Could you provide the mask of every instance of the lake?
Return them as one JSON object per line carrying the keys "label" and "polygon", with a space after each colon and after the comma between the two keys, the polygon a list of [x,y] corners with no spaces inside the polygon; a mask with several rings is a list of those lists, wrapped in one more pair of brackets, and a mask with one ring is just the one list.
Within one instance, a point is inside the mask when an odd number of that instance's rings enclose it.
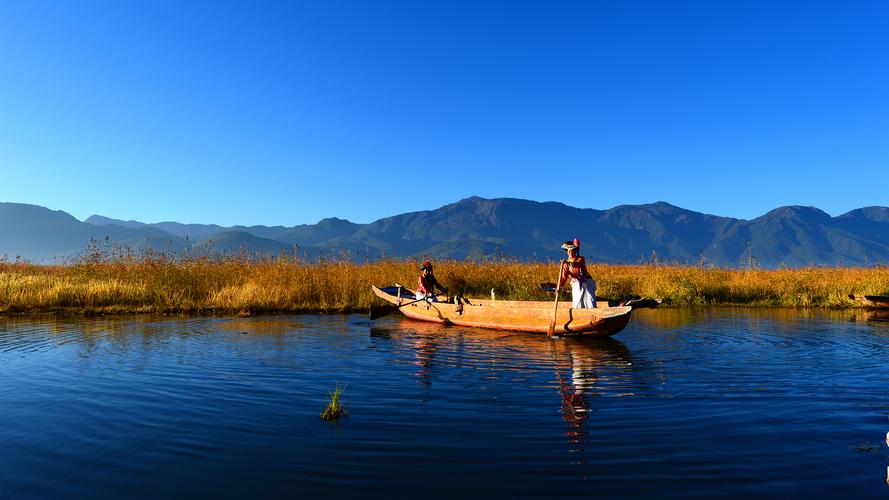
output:
{"label": "lake", "polygon": [[[611,340],[547,339],[541,335],[472,330],[413,322],[395,314],[373,322],[361,315],[273,316],[242,318],[120,317],[91,319],[0,318],[0,490],[4,498],[223,497],[448,497],[467,493],[500,497],[572,495],[659,498],[775,496],[785,498],[887,497],[889,454],[889,318],[862,312],[731,309],[663,309],[636,311],[628,327]],[[333,423],[317,417],[339,383],[349,416]]]}

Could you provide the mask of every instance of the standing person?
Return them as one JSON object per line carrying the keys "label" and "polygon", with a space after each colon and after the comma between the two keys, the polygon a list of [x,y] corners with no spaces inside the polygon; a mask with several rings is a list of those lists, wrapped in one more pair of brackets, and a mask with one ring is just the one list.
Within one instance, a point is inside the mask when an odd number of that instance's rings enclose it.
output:
{"label": "standing person", "polygon": [[434,293],[436,287],[442,292],[447,294],[447,289],[442,286],[433,275],[433,267],[430,261],[424,261],[421,267],[421,273],[418,280],[416,299],[420,300],[425,299],[429,301],[436,302],[438,301]]}
{"label": "standing person", "polygon": [[584,257],[580,255],[580,243],[578,239],[566,242],[560,247],[567,251],[567,258],[564,262],[559,281],[559,288],[570,279],[572,290],[573,308],[597,308],[595,296],[596,288],[595,282],[587,270]]}

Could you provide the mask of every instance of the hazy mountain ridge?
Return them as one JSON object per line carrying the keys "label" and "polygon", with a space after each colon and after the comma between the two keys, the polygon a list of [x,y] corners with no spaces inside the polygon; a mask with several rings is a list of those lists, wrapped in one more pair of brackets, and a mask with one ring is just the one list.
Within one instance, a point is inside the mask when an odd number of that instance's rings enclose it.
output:
{"label": "hazy mountain ridge", "polygon": [[82,222],[66,213],[32,205],[0,203],[0,254],[42,262],[75,255],[93,240],[138,249],[150,248],[180,252],[293,254],[314,256],[350,252],[352,258],[409,257],[456,258],[502,256],[538,260],[557,259],[561,257],[560,242],[576,237],[583,241],[583,252],[592,262],[633,263],[652,260],[732,266],[745,265],[751,260],[764,267],[816,265],[869,265],[889,263],[889,207],[865,207],[834,217],[814,207],[782,206],[752,220],[721,217],[687,210],[663,202],[641,205],[624,205],[605,210],[575,208],[558,202],[538,202],[511,198],[489,199],[472,197],[432,210],[404,213],[362,225],[338,218],[326,218],[317,223],[292,226],[243,226],[225,227],[213,224],[185,224],[177,222],[143,223],[94,215]]}

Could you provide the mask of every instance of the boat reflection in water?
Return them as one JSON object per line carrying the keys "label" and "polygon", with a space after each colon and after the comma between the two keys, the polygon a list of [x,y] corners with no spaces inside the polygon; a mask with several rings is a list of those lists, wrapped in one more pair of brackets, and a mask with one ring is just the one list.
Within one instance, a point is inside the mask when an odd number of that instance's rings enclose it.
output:
{"label": "boat reflection in water", "polygon": [[856,317],[874,326],[880,326],[889,327],[889,310],[880,310],[874,309],[872,310],[863,310],[858,312]]}
{"label": "boat reflection in water", "polygon": [[533,382],[527,378],[536,374],[551,373],[546,383],[559,397],[552,400],[555,405],[558,401],[561,417],[569,427],[565,432],[572,453],[582,452],[587,442],[586,420],[595,410],[595,399],[605,396],[632,396],[634,383],[632,371],[633,363],[630,352],[622,342],[611,338],[592,338],[576,337],[548,339],[534,333],[520,333],[446,326],[403,318],[399,320],[396,327],[373,326],[370,333],[372,337],[398,343],[403,350],[401,358],[415,365],[418,384],[430,388],[436,375],[436,366],[451,368],[457,363],[468,369],[497,371],[501,373],[484,374],[483,379],[513,377],[518,383],[529,384]]}
{"label": "boat reflection in water", "polygon": [[[562,417],[569,427],[565,434],[571,444],[571,453],[580,453],[584,451],[589,433],[585,427],[586,422],[591,413],[595,412],[594,402],[598,398],[606,395],[631,396],[633,392],[615,392],[615,389],[630,388],[632,384],[632,359],[629,351],[623,343],[609,338],[595,339],[571,338],[548,342],[540,348],[550,349],[557,383],[557,387],[562,403],[561,409]],[[585,458],[576,463],[586,463]]]}

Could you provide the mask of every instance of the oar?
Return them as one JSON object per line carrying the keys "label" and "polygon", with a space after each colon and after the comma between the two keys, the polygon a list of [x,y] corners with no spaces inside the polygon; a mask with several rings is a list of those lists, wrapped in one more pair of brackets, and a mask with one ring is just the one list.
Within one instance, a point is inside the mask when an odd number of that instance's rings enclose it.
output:
{"label": "oar", "polygon": [[435,294],[431,295],[427,295],[426,298],[413,300],[413,301],[406,302],[399,305],[394,305],[388,304],[381,306],[371,306],[370,311],[370,320],[374,320],[387,315],[392,312],[402,307],[421,301],[425,300],[429,297],[440,295],[441,294]]}
{"label": "oar", "polygon": [[557,282],[560,284],[556,286],[555,295],[555,303],[553,312],[553,316],[548,330],[548,336],[550,337],[554,335],[555,326],[558,306],[559,300],[559,295],[562,273],[564,264],[564,260],[560,260],[559,274]]}

